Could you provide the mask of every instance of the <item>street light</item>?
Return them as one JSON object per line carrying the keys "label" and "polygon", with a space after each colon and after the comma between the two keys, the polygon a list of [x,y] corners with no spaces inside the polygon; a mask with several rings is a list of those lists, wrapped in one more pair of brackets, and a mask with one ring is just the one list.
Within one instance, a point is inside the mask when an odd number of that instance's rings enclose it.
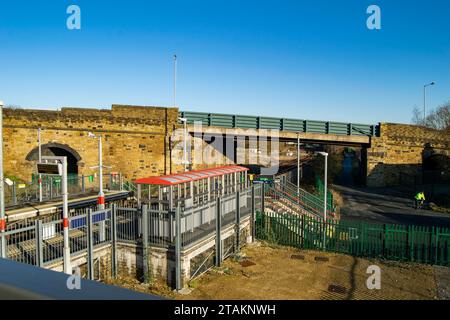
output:
{"label": "street light", "polygon": [[71,275],[72,271],[70,259],[69,229],[68,191],[67,188],[67,156],[42,156],[41,160],[46,162],[39,162],[37,166],[38,172],[40,174],[44,174],[57,175],[62,177],[62,186],[63,208],[63,269],[64,273]]}
{"label": "street light", "polygon": [[176,108],[176,92],[177,70],[177,56],[175,55],[173,56],[174,60],[174,73],[173,94],[173,100],[174,108]]}
{"label": "street light", "polygon": [[427,124],[426,123],[426,89],[428,86],[432,86],[436,84],[434,81],[430,83],[424,85],[423,92],[424,103],[423,110],[423,125]]}
{"label": "street light", "polygon": [[298,132],[297,135],[297,194],[298,200],[300,203],[300,132]]}
{"label": "street light", "polygon": [[3,101],[0,101],[0,231],[1,235],[0,240],[0,258],[6,258],[6,239],[4,233],[6,229],[5,211],[4,196],[4,184],[3,161],[3,105]]}
{"label": "street light", "polygon": [[325,226],[324,231],[323,240],[324,250],[326,247],[326,235],[327,215],[327,165],[328,153],[326,152],[317,152],[317,154],[324,156],[324,160],[325,164],[324,169],[324,224]]}
{"label": "street light", "polygon": [[101,210],[105,209],[105,196],[103,190],[103,167],[107,168],[111,167],[103,166],[102,155],[102,136],[100,135],[96,135],[91,132],[89,132],[87,137],[93,138],[97,138],[98,140],[98,166],[94,166],[90,168],[93,169],[99,168],[99,184],[98,205],[98,209]]}
{"label": "street light", "polygon": [[184,164],[184,170],[185,172],[189,171],[187,169],[188,162],[189,164],[187,157],[187,118],[179,118],[180,121],[184,124],[183,139],[183,159],[182,163]]}
{"label": "street light", "polygon": [[[42,157],[41,138],[41,129],[39,126],[38,131],[38,162],[41,163],[42,161]],[[42,181],[42,176],[40,173],[38,177],[39,195],[39,202],[42,202],[43,198]]]}

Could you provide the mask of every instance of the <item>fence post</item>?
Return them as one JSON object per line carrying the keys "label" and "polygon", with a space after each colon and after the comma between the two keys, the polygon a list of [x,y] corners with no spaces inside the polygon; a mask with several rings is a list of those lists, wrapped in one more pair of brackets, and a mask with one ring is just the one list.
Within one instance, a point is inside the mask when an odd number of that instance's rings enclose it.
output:
{"label": "fence post", "polygon": [[92,209],[88,209],[87,218],[87,238],[88,236],[87,243],[87,259],[88,275],[88,279],[93,280],[94,278],[94,274],[93,253],[93,238],[92,217]]}
{"label": "fence post", "polygon": [[[173,215],[173,211],[169,211],[169,238],[172,243],[174,240],[174,234],[173,221],[174,223]],[[175,228],[176,230],[176,225]]]}
{"label": "fence post", "polygon": [[181,254],[182,239],[181,232],[181,211],[180,202],[178,202],[178,203],[175,214],[176,231],[175,240],[175,264],[176,290],[178,291],[182,289],[182,277]]}
{"label": "fence post", "polygon": [[305,226],[306,228],[305,223],[305,216],[304,213],[301,217],[301,248],[304,249],[305,249]]}
{"label": "fence post", "polygon": [[35,224],[36,230],[35,228],[36,242],[36,257],[35,262],[36,266],[41,267],[43,267],[43,238],[42,221],[40,220],[36,220]]}
{"label": "fence post", "polygon": [[251,187],[251,230],[252,242],[256,241],[255,240],[256,234],[256,226],[255,207],[255,188],[253,184]]}
{"label": "fence post", "polygon": [[50,181],[49,185],[50,189],[49,187],[49,199],[53,199],[53,178],[51,177],[49,177],[49,183]]}
{"label": "fence post", "polygon": [[236,223],[235,227],[236,237],[236,241],[235,254],[239,253],[240,247],[240,192],[238,191],[235,193],[236,197]]}
{"label": "fence post", "polygon": [[215,263],[216,267],[220,267],[222,258],[221,237],[221,198],[217,196],[216,203],[216,233],[215,254]]}
{"label": "fence post", "polygon": [[82,180],[81,185],[83,195],[85,192],[85,177],[83,173],[81,177]]}
{"label": "fence post", "polygon": [[16,205],[17,203],[17,190],[16,183],[14,180],[12,188],[12,192],[13,204]]}
{"label": "fence post", "polygon": [[261,187],[261,210],[263,214],[265,211],[265,184],[262,184]]}
{"label": "fence post", "polygon": [[116,204],[112,204],[111,211],[111,234],[112,246],[111,267],[111,275],[114,280],[117,276],[117,206]]}
{"label": "fence post", "polygon": [[437,264],[438,262],[438,253],[439,235],[439,228],[437,227],[433,227],[433,232],[435,236],[435,251],[434,264]]}
{"label": "fence post", "polygon": [[[99,223],[99,240],[100,242],[104,242],[106,237],[106,220],[105,220],[101,220]],[[105,214],[105,219],[106,219],[106,212]]]}
{"label": "fence post", "polygon": [[148,230],[148,214],[147,205],[142,205],[141,209],[142,213],[142,248],[143,262],[143,266],[144,282],[147,283],[149,282],[149,267],[148,246],[149,233]]}

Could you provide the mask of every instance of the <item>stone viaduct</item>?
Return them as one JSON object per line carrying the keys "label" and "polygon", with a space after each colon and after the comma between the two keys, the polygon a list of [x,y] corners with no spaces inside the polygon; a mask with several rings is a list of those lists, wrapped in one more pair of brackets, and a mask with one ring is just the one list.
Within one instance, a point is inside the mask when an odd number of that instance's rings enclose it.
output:
{"label": "stone viaduct", "polygon": [[[118,105],[114,105],[109,109],[63,108],[57,111],[4,108],[4,168],[6,174],[30,181],[38,156],[37,129],[41,127],[41,138],[44,154],[67,155],[69,162],[69,173],[90,175],[95,171],[89,167],[96,165],[98,160],[97,140],[88,136],[89,132],[102,135],[104,164],[112,167],[112,171],[123,173],[125,178],[129,180],[144,176],[168,174],[183,171],[181,151],[182,127],[178,120],[179,110],[175,108]],[[357,146],[361,146],[368,186],[396,185],[402,176],[415,175],[421,172],[424,159],[437,154],[447,157],[450,156],[450,135],[437,131],[411,125],[382,123],[380,129],[380,136],[353,136],[307,133],[299,134],[303,142]],[[197,146],[207,149],[211,144],[211,137],[219,137],[227,134],[233,136],[247,136],[268,137],[270,150],[272,130],[256,130],[251,133],[244,129],[229,129],[210,127],[202,128],[200,134],[194,132],[194,126],[189,124],[188,129],[193,137],[189,145],[191,159],[196,158]],[[249,142],[242,145],[231,145],[234,154],[244,153],[242,164],[255,164],[248,153]],[[236,162],[236,156],[230,157],[227,151],[212,150],[217,160],[214,165]],[[297,133],[280,131],[278,135],[279,141],[296,141]],[[194,161],[193,169],[210,166],[201,161]]]}

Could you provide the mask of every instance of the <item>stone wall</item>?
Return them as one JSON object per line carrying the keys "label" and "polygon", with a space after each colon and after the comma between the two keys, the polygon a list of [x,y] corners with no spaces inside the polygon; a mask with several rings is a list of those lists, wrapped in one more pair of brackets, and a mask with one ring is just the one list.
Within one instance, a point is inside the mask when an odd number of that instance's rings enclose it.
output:
{"label": "stone wall", "polygon": [[384,186],[403,185],[409,183],[420,183],[420,181],[413,181],[422,173],[422,163],[423,159],[434,154],[441,154],[446,156],[450,156],[450,135],[440,131],[417,126],[400,124],[384,123],[381,126],[381,136],[378,138],[372,138],[370,148],[367,149],[367,186]]}
{"label": "stone wall", "polygon": [[78,173],[89,175],[96,171],[88,167],[98,164],[98,139],[88,138],[88,132],[103,135],[103,160],[105,165],[112,166],[112,171],[122,172],[127,180],[145,176],[167,174],[180,171],[182,166],[171,163],[170,148],[170,138],[177,126],[178,108],[141,107],[121,105],[113,105],[111,109],[99,110],[95,109],[63,108],[59,111],[12,109],[4,108],[4,164],[6,173],[20,178],[26,181],[30,181],[31,175],[35,170],[35,161],[25,160],[38,145],[37,140],[37,128],[42,128],[41,139],[43,145],[49,143],[66,146],[76,151],[80,158],[78,162]]}

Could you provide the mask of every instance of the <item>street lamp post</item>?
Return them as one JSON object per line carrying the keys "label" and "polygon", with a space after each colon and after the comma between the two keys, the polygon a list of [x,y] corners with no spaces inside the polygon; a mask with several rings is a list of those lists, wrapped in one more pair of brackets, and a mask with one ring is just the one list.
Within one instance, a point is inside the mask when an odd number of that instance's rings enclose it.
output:
{"label": "street lamp post", "polygon": [[98,168],[99,170],[99,189],[97,205],[98,203],[98,209],[101,210],[105,209],[105,197],[103,189],[103,168],[111,168],[103,165],[102,156],[102,136],[100,135],[96,135],[89,131],[88,135],[89,137],[98,139],[98,166],[94,166],[90,168],[93,169]]}
{"label": "street lamp post", "polygon": [[297,193],[298,201],[300,201],[300,150],[301,152],[300,143],[300,134],[298,131],[297,136]]}
{"label": "street lamp post", "polygon": [[423,100],[424,98],[423,107],[423,125],[427,124],[426,123],[426,89],[428,86],[432,86],[436,84],[435,83],[434,81],[430,83],[424,85],[423,90]]}
{"label": "street lamp post", "polygon": [[185,118],[179,118],[179,119],[183,124],[184,125],[183,130],[183,158],[184,170],[185,172],[189,171],[187,169],[188,162],[187,155],[187,119]]}
{"label": "street lamp post", "polygon": [[4,233],[6,229],[5,211],[4,194],[4,184],[3,161],[3,103],[4,102],[0,101],[0,231],[1,235],[0,240],[0,258],[6,258],[6,239]]}
{"label": "street lamp post", "polygon": [[[97,202],[98,206],[98,210],[105,210],[105,197],[103,189],[103,168],[111,168],[103,165],[102,154],[102,136],[100,135],[97,136],[91,132],[88,132],[89,137],[98,139],[98,161],[99,161],[98,165],[90,168],[99,168],[99,187],[98,200]],[[99,221],[99,240],[104,242],[106,233],[106,225],[105,220]]]}
{"label": "street lamp post", "polygon": [[175,55],[173,56],[174,60],[174,75],[173,92],[173,101],[174,109],[176,106],[176,90],[177,72],[177,56]]}
{"label": "street lamp post", "polygon": [[[72,270],[70,258],[69,231],[68,201],[67,175],[67,156],[43,156],[41,160],[46,162],[50,161],[59,163],[62,169],[57,172],[51,173],[61,175],[62,179],[62,187],[63,209],[63,267],[64,273],[68,274],[72,274]],[[39,171],[39,165],[38,168]]]}
{"label": "street lamp post", "polygon": [[[41,128],[38,128],[38,162],[40,163],[42,162],[42,158],[41,139]],[[39,202],[42,202],[43,198],[42,181],[42,174],[39,174],[38,177],[39,195]]]}
{"label": "street lamp post", "polygon": [[328,153],[326,152],[319,152],[317,153],[323,156],[324,156],[324,203],[323,213],[324,215],[324,224],[325,226],[324,231],[323,240],[324,250],[326,247],[326,236],[327,216],[327,165]]}

